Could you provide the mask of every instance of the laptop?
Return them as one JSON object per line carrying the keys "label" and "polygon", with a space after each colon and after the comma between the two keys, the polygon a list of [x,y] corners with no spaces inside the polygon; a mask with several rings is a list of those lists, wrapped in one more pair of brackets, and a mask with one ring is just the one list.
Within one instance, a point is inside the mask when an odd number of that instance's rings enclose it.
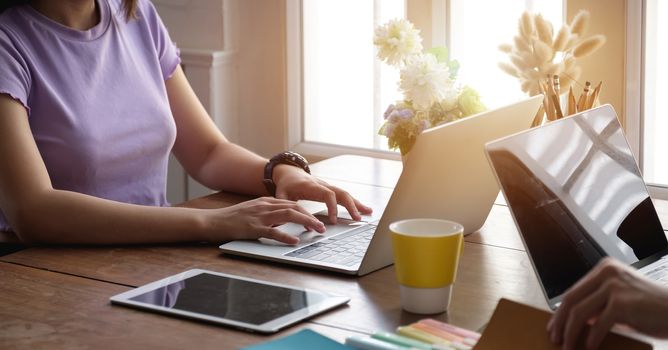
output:
{"label": "laptop", "polygon": [[361,223],[341,218],[336,225],[330,225],[324,216],[327,231],[322,236],[306,232],[301,225],[288,224],[278,227],[283,231],[300,236],[301,241],[297,246],[287,245],[266,239],[233,241],[219,246],[224,253],[258,258],[306,266],[354,275],[364,275],[394,263],[388,224],[401,219],[423,217],[449,219],[461,223],[467,233],[476,231],[483,225],[499,192],[498,186],[486,160],[484,146],[487,142],[528,128],[542,102],[542,95],[497,109],[485,112],[426,130],[418,137],[386,206],[382,203],[365,203],[377,210],[376,217],[366,218]]}
{"label": "laptop", "polygon": [[549,305],[553,309],[558,308],[563,293],[592,268],[604,257],[611,256],[637,268],[650,277],[663,282],[668,281],[666,253],[668,242],[638,167],[613,108],[609,104],[582,113],[488,143],[486,151]]}

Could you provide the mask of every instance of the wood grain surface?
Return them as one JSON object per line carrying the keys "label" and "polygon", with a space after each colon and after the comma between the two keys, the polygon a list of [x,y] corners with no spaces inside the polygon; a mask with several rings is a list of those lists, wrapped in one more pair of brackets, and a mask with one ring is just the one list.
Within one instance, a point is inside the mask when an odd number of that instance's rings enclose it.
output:
{"label": "wood grain surface", "polygon": [[250,333],[218,326],[113,305],[109,304],[109,297],[130,289],[120,285],[7,263],[0,263],[0,349],[204,349],[235,349],[289,334],[303,328],[309,328],[342,342],[346,337],[357,333],[310,323],[303,323],[270,336]]}
{"label": "wood grain surface", "polygon": [[[349,305],[324,314],[272,336],[283,336],[306,326],[341,341],[348,335],[366,333],[380,330],[389,331],[424,317],[402,311],[399,302],[399,290],[394,270],[391,266],[362,277],[357,277],[222,254],[216,245],[194,244],[93,247],[85,246],[56,246],[34,247],[0,257],[0,348],[60,349],[115,348],[196,348],[234,349],[273,338],[216,326],[110,305],[107,299],[114,294],[193,268],[199,268],[342,294],[351,297]],[[503,200],[499,197],[482,229],[466,237],[450,308],[447,313],[430,316],[470,329],[478,329],[487,322],[498,300],[503,297],[546,309],[547,305],[510,213]],[[402,169],[400,162],[353,156],[341,156],[314,164],[312,168],[314,174],[354,194],[362,200],[387,201]],[[180,204],[184,206],[199,208],[219,208],[237,203],[249,197],[227,193],[219,193]],[[665,228],[668,215],[668,201],[654,201]]]}

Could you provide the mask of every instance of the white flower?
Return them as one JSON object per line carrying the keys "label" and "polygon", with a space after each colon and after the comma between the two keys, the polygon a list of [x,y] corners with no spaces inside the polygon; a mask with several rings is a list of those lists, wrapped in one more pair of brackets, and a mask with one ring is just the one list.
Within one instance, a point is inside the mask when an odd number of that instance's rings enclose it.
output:
{"label": "white flower", "polygon": [[382,26],[378,26],[375,30],[374,43],[379,49],[378,56],[381,60],[385,60],[389,65],[399,65],[411,57],[419,54],[422,50],[421,38],[419,34],[419,30],[415,29],[412,23],[404,19],[395,19]]}
{"label": "white flower", "polygon": [[454,88],[454,81],[451,80],[448,68],[445,64],[439,63],[433,55],[427,54],[417,56],[409,62],[405,68],[401,70],[399,87],[403,92],[406,100],[412,101],[414,107],[419,110],[426,110],[430,108],[434,102],[438,102],[449,96],[449,94]]}
{"label": "white flower", "polygon": [[445,111],[450,111],[458,106],[460,92],[458,88],[455,88],[451,85],[450,89],[446,89],[445,95],[440,101],[441,108]]}

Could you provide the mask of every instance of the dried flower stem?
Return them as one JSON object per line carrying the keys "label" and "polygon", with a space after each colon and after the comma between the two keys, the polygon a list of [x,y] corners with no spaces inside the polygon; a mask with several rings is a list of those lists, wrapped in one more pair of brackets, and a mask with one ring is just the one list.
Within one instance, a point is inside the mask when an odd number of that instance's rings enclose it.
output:
{"label": "dried flower stem", "polygon": [[499,49],[508,55],[510,62],[499,63],[500,68],[506,73],[518,79],[522,90],[532,96],[540,93],[541,89],[539,81],[547,75],[551,76],[557,74],[561,77],[561,92],[565,92],[580,79],[581,69],[577,64],[577,60],[593,53],[605,44],[606,38],[602,35],[585,36],[590,17],[589,13],[585,11],[579,11],[569,25],[564,23],[555,36],[552,25],[539,14],[535,15],[527,12],[523,13],[518,23],[518,35],[513,38],[513,44],[506,44],[500,45]]}

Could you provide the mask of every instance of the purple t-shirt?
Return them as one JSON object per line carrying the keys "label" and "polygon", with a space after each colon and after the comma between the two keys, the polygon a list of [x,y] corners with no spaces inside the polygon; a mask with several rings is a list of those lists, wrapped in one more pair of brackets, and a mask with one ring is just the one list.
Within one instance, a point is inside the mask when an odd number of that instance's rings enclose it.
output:
{"label": "purple t-shirt", "polygon": [[[171,40],[153,5],[147,0],[138,1],[137,19],[126,20],[120,0],[97,0],[101,21],[90,30],[80,31],[69,28],[49,19],[28,5],[10,8],[0,15],[0,93],[8,94],[26,107],[32,133],[54,188],[82,193],[121,202],[158,206],[166,205],[166,182],[168,157],[176,138],[176,127],[169,107],[165,84],[180,62],[177,48]],[[11,230],[0,210],[0,232]]]}

